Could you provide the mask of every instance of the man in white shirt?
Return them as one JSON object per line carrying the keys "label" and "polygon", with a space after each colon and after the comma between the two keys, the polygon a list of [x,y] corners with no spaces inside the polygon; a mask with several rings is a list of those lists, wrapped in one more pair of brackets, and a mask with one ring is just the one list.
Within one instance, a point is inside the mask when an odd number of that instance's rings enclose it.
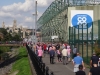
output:
{"label": "man in white shirt", "polygon": [[66,46],[62,51],[63,63],[63,65],[67,65],[68,62],[67,57],[67,51]]}

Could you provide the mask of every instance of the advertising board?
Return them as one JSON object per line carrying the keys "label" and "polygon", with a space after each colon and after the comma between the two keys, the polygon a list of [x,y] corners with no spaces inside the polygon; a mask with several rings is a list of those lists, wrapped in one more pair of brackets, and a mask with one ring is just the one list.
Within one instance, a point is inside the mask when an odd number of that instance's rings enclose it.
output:
{"label": "advertising board", "polygon": [[[74,27],[78,29],[78,25],[79,25],[79,29],[82,29],[82,25],[83,25],[83,29],[91,28],[93,20],[93,10],[71,10],[71,27]],[[87,27],[87,25],[88,25],[88,26]]]}

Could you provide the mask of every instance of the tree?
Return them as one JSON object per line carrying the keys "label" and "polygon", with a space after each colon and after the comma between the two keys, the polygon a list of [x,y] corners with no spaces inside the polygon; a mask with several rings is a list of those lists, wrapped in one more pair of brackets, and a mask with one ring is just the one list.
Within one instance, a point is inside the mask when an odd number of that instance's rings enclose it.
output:
{"label": "tree", "polygon": [[3,35],[3,39],[2,37],[1,41],[5,41],[6,38],[7,40],[7,36],[6,36],[8,33],[6,29],[2,28],[0,28],[0,31]]}
{"label": "tree", "polygon": [[96,56],[100,56],[100,48],[98,44],[97,39],[94,47],[95,53],[98,55]]}
{"label": "tree", "polygon": [[[18,32],[19,33],[13,32],[10,30],[9,34],[6,29],[2,28],[0,28],[0,32],[4,35],[2,39],[0,37],[0,41],[4,41],[2,42],[9,41],[21,41],[22,39],[21,37],[22,35],[20,28]],[[12,33],[11,34],[11,32],[12,32]]]}
{"label": "tree", "polygon": [[31,31],[29,35],[32,35],[32,33]]}
{"label": "tree", "polygon": [[25,35],[28,36],[28,34],[29,33],[25,32]]}
{"label": "tree", "polygon": [[5,36],[7,34],[7,30],[3,28],[0,28],[0,32],[4,34]]}
{"label": "tree", "polygon": [[22,40],[20,36],[20,35],[17,34],[13,36],[12,39],[14,41],[21,41]]}

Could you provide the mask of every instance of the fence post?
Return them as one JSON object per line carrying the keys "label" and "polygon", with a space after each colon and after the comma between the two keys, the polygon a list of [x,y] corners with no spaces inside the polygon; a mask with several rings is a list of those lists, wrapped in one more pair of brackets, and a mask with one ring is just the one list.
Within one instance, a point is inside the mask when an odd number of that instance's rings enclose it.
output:
{"label": "fence post", "polygon": [[42,64],[39,60],[40,66],[39,64],[41,71],[42,69]]}
{"label": "fence post", "polygon": [[87,25],[87,65],[88,63],[88,23]]}
{"label": "fence post", "polygon": [[49,67],[46,67],[46,75],[49,75]]}
{"label": "fence post", "polygon": [[43,65],[42,70],[45,75],[45,63],[42,63],[42,67]]}
{"label": "fence post", "polygon": [[[91,39],[92,47],[91,45],[92,51],[92,55],[93,53],[93,42],[94,44],[93,40],[94,42],[93,35],[93,23],[92,21],[92,26],[91,35]],[[98,26],[98,28],[99,28],[99,27]]]}
{"label": "fence post", "polygon": [[82,58],[83,56],[83,36],[84,38],[83,33],[83,25],[85,24],[82,24]]}
{"label": "fence post", "polygon": [[97,38],[98,44],[98,48],[100,48],[100,40],[99,42],[100,38],[100,20],[98,20],[98,40]]}
{"label": "fence post", "polygon": [[51,71],[50,75],[54,75],[53,71],[52,73]]}
{"label": "fence post", "polygon": [[69,46],[70,44],[70,31],[71,27],[69,25]]}
{"label": "fence post", "polygon": [[74,48],[76,45],[76,30],[74,26]]}
{"label": "fence post", "polygon": [[80,32],[79,34],[79,24],[78,26],[78,42],[77,40],[78,44],[78,51],[79,49],[79,42],[80,44],[79,36]]}
{"label": "fence post", "polygon": [[41,62],[40,64],[39,59],[37,55],[36,54],[36,58],[39,68],[41,64]]}
{"label": "fence post", "polygon": [[71,46],[73,46],[74,35],[73,34],[73,27],[71,27],[71,34],[72,32],[71,36],[72,40]]}

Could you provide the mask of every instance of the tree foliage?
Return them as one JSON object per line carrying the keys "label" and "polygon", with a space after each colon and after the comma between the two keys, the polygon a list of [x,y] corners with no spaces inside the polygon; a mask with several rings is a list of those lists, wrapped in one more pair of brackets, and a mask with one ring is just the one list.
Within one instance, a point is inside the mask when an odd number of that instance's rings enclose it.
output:
{"label": "tree foliage", "polygon": [[8,58],[8,54],[6,52],[10,51],[10,47],[0,46],[0,60],[2,59],[6,59],[5,58],[6,55]]}
{"label": "tree foliage", "polygon": [[0,32],[4,34],[4,36],[7,35],[7,30],[3,28],[0,28]]}
{"label": "tree foliage", "polygon": [[94,47],[95,53],[98,55],[96,56],[100,56],[100,48],[98,43],[96,39],[96,42]]}
{"label": "tree foliage", "polygon": [[2,53],[10,51],[10,47],[1,46],[0,49],[0,54],[2,54]]}
{"label": "tree foliage", "polygon": [[[11,30],[10,32],[7,32],[7,30],[3,28],[0,28],[0,32],[3,34],[3,38],[0,38],[0,42],[13,41],[21,41],[22,40],[21,38],[20,31],[19,33],[13,32],[11,34]],[[0,58],[1,60],[2,56],[5,56],[5,53],[9,51],[10,51],[10,47],[0,47]],[[7,55],[7,54],[6,53],[6,55]]]}
{"label": "tree foliage", "polygon": [[14,32],[11,34],[10,32],[8,33],[6,29],[2,28],[0,28],[0,32],[3,34],[3,38],[1,39],[0,37],[0,41],[4,41],[2,42],[9,41],[21,41],[22,39],[21,40],[21,35],[20,30],[18,33]]}

